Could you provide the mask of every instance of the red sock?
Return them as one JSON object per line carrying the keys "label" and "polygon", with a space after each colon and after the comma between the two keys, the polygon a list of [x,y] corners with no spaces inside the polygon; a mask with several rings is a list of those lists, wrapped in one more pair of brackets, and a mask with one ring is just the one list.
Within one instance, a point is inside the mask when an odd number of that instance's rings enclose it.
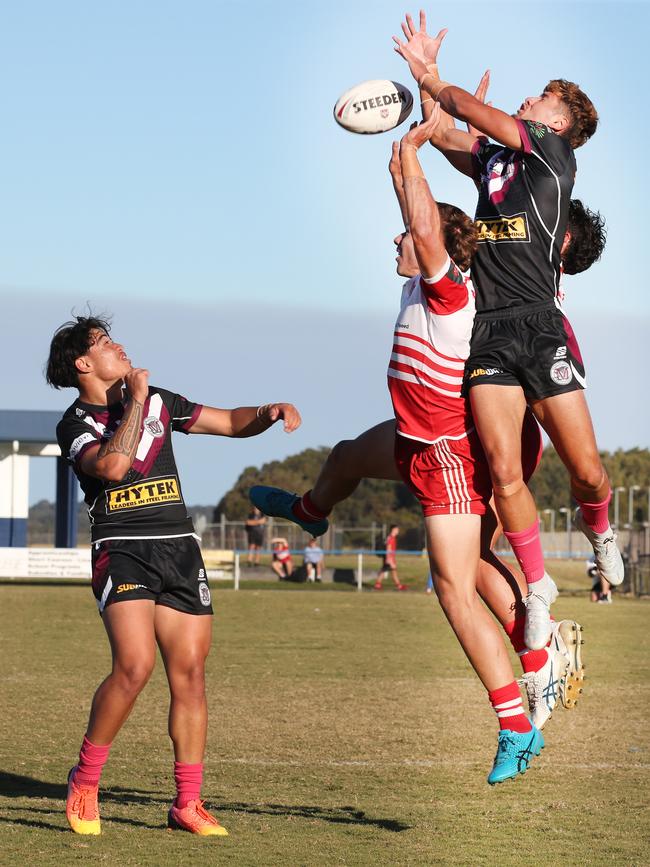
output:
{"label": "red sock", "polygon": [[596,533],[607,533],[610,528],[608,512],[608,508],[612,493],[610,488],[607,498],[600,503],[585,503],[576,499],[582,513],[585,523],[590,529]]}
{"label": "red sock", "polygon": [[546,664],[548,657],[547,649],[535,650],[531,650],[525,645],[524,636],[525,617],[520,617],[504,625],[504,629],[510,640],[512,647],[519,657],[522,665],[523,671],[526,673],[531,671],[535,672],[540,670]]}
{"label": "red sock", "polygon": [[321,511],[314,503],[311,498],[311,490],[306,493],[300,499],[296,501],[292,507],[293,514],[301,521],[312,522],[324,519],[330,513]]}
{"label": "red sock", "polygon": [[530,722],[523,712],[523,705],[520,692],[515,680],[509,684],[488,693],[491,704],[497,715],[501,730],[506,729],[521,733],[529,732],[532,727]]}
{"label": "red sock", "polygon": [[201,790],[203,773],[203,763],[192,764],[174,761],[174,774],[177,792],[175,803],[176,807],[181,809],[187,806],[190,801],[199,799]]}
{"label": "red sock", "polygon": [[543,578],[545,573],[538,519],[526,530],[512,532],[504,531],[529,586]]}
{"label": "red sock", "polygon": [[92,787],[98,786],[102,770],[108,758],[111,744],[99,746],[92,744],[85,735],[79,755],[79,760],[74,777],[75,781],[78,785]]}

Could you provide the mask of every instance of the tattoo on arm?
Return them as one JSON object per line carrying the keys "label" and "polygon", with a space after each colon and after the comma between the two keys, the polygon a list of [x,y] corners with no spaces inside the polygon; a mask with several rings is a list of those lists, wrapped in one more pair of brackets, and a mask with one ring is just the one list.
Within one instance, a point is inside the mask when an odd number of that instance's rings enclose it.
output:
{"label": "tattoo on arm", "polygon": [[143,404],[135,400],[131,397],[121,422],[112,437],[101,446],[97,454],[98,459],[113,454],[119,454],[127,456],[131,464],[134,460],[140,437],[140,432],[143,410]]}

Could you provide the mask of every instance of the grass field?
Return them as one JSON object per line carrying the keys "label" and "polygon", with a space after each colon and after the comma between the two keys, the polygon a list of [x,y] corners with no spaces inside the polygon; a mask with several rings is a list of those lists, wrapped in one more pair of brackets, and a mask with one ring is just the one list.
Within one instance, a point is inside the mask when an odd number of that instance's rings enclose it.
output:
{"label": "grass field", "polygon": [[103,778],[101,838],[80,838],[68,831],[63,810],[66,773],[76,757],[93,690],[107,670],[110,653],[88,588],[0,585],[1,710],[0,815],[0,864],[249,865],[638,865],[650,863],[648,808],[650,757],[648,681],[649,602],[619,598],[613,606],[591,605],[585,597],[565,596],[554,605],[556,616],[573,616],[585,625],[587,689],[576,711],[558,711],[545,729],[547,747],[524,778],[491,789],[486,783],[496,744],[496,724],[481,686],[469,668],[436,602],[423,594],[324,592],[319,588],[285,592],[216,590],[215,639],[209,666],[210,732],[204,795],[231,835],[226,839],[202,839],[165,831],[165,814],[173,792],[170,745],[166,735],[167,692],[161,664],[115,744]]}

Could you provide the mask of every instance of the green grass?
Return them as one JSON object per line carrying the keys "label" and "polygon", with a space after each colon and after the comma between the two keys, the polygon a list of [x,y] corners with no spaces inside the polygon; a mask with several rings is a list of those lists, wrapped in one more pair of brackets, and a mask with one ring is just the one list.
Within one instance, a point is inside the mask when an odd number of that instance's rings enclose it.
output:
{"label": "green grass", "polygon": [[1,719],[0,762],[0,863],[10,865],[118,864],[123,865],[535,865],[638,865],[650,863],[647,814],[650,743],[648,721],[648,601],[618,598],[613,606],[591,605],[585,598],[561,597],[553,608],[557,616],[573,616],[585,625],[587,687],[576,711],[558,711],[545,729],[547,747],[524,778],[491,789],[485,782],[496,744],[496,723],[479,682],[469,668],[436,602],[422,593],[284,592],[216,590],[215,644],[209,661],[210,729],[204,795],[231,835],[225,839],[200,839],[164,830],[166,811],[173,794],[170,745],[166,733],[167,692],[161,664],[115,744],[103,778],[101,801],[103,832],[101,838],[80,838],[68,831],[63,810],[66,774],[76,757],[93,690],[109,666],[108,644],[87,587],[0,586]]}

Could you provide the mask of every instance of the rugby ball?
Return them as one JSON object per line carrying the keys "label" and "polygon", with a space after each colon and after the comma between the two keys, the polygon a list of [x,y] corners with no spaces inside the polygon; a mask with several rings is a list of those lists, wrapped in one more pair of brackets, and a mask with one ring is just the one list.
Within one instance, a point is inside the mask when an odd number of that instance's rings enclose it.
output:
{"label": "rugby ball", "polygon": [[413,105],[413,95],[403,84],[389,80],[369,80],[356,85],[345,92],[339,99],[334,108],[334,117],[337,123],[348,131],[360,134],[375,134],[389,131],[403,122],[411,113]]}

